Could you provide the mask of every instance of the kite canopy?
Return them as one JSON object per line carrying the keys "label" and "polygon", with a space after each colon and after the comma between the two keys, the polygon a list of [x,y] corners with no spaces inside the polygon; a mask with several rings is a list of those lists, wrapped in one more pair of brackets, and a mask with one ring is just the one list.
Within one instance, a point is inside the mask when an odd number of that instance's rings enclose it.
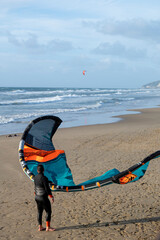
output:
{"label": "kite canopy", "polygon": [[155,152],[143,160],[143,161],[136,164],[125,171],[121,172],[115,168],[106,172],[102,175],[81,183],[77,185],[74,183],[72,174],[70,169],[67,163],[66,156],[64,150],[56,150],[52,142],[52,138],[62,121],[61,119],[55,116],[43,116],[32,121],[25,130],[19,145],[19,160],[23,170],[30,179],[34,182],[34,177],[37,173],[37,168],[38,164],[42,164],[44,167],[44,173],[50,182],[50,186],[51,190],[56,191],[66,191],[64,192],[74,191],[87,190],[107,185],[114,183],[123,184],[136,181],[143,177],[147,169],[150,160],[156,158],[160,156],[160,151]]}
{"label": "kite canopy", "polygon": [[86,70],[83,70],[82,74],[83,73],[84,76],[86,74]]}

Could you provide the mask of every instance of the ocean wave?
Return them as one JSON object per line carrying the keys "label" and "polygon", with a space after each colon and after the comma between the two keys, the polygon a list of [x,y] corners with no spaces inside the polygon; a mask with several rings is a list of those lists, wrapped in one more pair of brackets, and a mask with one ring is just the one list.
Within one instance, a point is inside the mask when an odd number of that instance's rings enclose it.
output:
{"label": "ocean wave", "polygon": [[13,90],[10,92],[16,94],[23,93],[25,92],[25,90],[17,89],[18,90]]}
{"label": "ocean wave", "polygon": [[84,111],[86,110],[99,108],[102,104],[102,102],[101,101],[91,105],[87,105],[82,107],[72,108],[67,108],[47,109],[39,110],[32,112],[32,111],[29,113],[23,113],[10,115],[0,116],[0,124],[15,123],[21,123],[25,121],[26,123],[26,119],[31,120],[32,118],[39,117],[45,115],[52,115],[62,113],[73,112],[77,112]]}
{"label": "ocean wave", "polygon": [[160,90],[146,89],[122,89],[120,88],[114,89],[87,88],[83,89],[77,88],[78,89],[70,88],[4,88],[0,88],[0,121],[1,127],[0,134],[6,130],[3,129],[11,130],[11,132],[15,130],[15,128],[18,133],[20,127],[24,127],[24,125],[35,118],[45,115],[55,115],[61,117],[65,121],[69,118],[69,122],[73,121],[80,121],[76,119],[81,119],[85,116],[98,116],[98,119],[101,115],[99,113],[114,115],[126,109],[135,109],[147,107],[151,107],[159,104],[160,94]]}
{"label": "ocean wave", "polygon": [[10,123],[14,121],[14,117],[0,116],[0,124],[5,124]]}
{"label": "ocean wave", "polygon": [[2,94],[11,95],[37,95],[54,94],[62,94],[73,93],[77,94],[78,93],[85,93],[94,92],[94,90],[88,89],[45,89],[41,90],[37,89],[38,90],[34,89],[36,88],[28,90],[27,88],[23,90],[19,89],[13,90],[1,91]]}
{"label": "ocean wave", "polygon": [[132,97],[128,98],[130,97],[126,98],[128,97],[122,98],[124,97],[120,98],[119,99],[119,100],[126,101],[131,101],[136,99]]}
{"label": "ocean wave", "polygon": [[1,105],[15,105],[30,104],[46,103],[57,101],[61,101],[62,99],[62,97],[60,96],[56,96],[54,97],[50,97],[40,98],[24,99],[18,99],[5,101],[1,101],[0,104]]}
{"label": "ocean wave", "polygon": [[11,91],[1,92],[1,94],[6,95],[10,96],[9,95],[13,96],[16,95],[14,96],[20,95],[18,96],[33,95],[47,95],[61,93],[65,92],[63,91],[28,91],[18,90],[14,90],[16,91]]}
{"label": "ocean wave", "polygon": [[[62,96],[58,95],[50,97],[41,97],[37,98],[39,97],[31,98],[24,98],[16,99],[18,98],[11,100],[1,100],[0,102],[0,106],[5,105],[17,105],[32,104],[36,104],[49,103],[57,101],[61,101],[68,98],[70,99],[75,98],[79,98],[83,99],[83,97],[88,97],[86,98],[92,97],[96,99],[96,97],[101,97],[108,96],[108,94],[104,95],[97,95],[93,96],[95,95],[89,96],[84,94],[79,95],[73,94],[66,94]],[[83,100],[86,101],[86,99]]]}
{"label": "ocean wave", "polygon": [[99,108],[102,104],[102,101],[101,101],[99,102],[98,102],[92,105],[87,105],[82,107],[69,109],[63,109],[55,110],[55,113],[70,112],[77,112],[86,110]]}
{"label": "ocean wave", "polygon": [[[34,89],[23,88],[25,89],[13,89],[9,91],[5,91],[1,89],[1,94],[0,98],[1,98],[0,102],[1,106],[3,104],[7,105],[11,104],[16,105],[14,104],[19,104],[36,103],[36,100],[38,103],[47,102],[58,100],[55,98],[69,98],[92,97],[103,97],[111,95],[123,95],[128,96],[126,95],[134,94],[138,95],[141,94],[145,95],[146,94],[151,94],[151,96],[153,92],[152,90],[138,89],[90,89],[49,89],[51,88],[46,89],[46,88],[42,89],[42,90],[38,88],[39,89],[32,88]],[[159,92],[158,91],[154,94],[158,96]],[[12,98],[12,101],[7,99]],[[60,100],[62,99],[57,99]]]}

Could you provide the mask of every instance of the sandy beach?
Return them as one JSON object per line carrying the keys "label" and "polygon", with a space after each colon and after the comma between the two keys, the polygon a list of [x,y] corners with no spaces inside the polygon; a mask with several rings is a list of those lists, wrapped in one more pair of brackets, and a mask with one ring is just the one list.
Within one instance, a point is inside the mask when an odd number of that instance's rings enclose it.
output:
{"label": "sandy beach", "polygon": [[[21,134],[0,136],[0,183],[0,193],[1,197],[0,212],[0,240],[13,239],[17,240],[20,239],[26,240],[33,239],[65,239],[70,240],[74,239],[95,240],[155,240],[160,232],[160,193],[159,189],[160,175],[160,159],[158,158],[151,161],[144,177],[137,182],[124,185],[113,184],[105,187],[84,192],[70,193],[54,193],[55,198],[55,202],[52,206],[52,224],[56,229],[55,233],[37,232],[38,227],[37,222],[37,211],[34,199],[34,187],[33,183],[23,172],[18,160],[18,146],[21,138]],[[68,164],[72,171],[75,183],[79,183],[102,174],[108,170],[115,168],[122,171],[144,159],[148,155],[160,149],[160,108],[138,110],[142,114],[131,114],[123,116],[122,120],[116,123],[60,129],[58,129],[53,139],[55,148],[65,150]],[[43,221],[45,226],[45,214],[43,214]]]}

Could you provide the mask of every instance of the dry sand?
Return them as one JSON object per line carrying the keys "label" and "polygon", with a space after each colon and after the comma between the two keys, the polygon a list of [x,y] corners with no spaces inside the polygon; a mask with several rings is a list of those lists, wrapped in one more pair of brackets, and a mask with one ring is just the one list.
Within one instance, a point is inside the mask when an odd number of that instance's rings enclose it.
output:
{"label": "dry sand", "polygon": [[[151,161],[148,169],[144,177],[137,182],[124,185],[113,184],[105,187],[84,192],[70,193],[54,193],[55,198],[55,202],[52,206],[52,224],[57,230],[54,232],[37,232],[37,223],[36,216],[37,212],[33,194],[34,190],[33,183],[23,172],[18,161],[18,147],[21,136],[21,133],[16,136],[0,136],[0,196],[0,239],[21,239],[25,240],[36,239],[61,239],[94,240],[98,239],[105,240],[155,240],[160,230],[160,194],[159,190],[160,176],[160,159],[155,159]],[[123,120],[117,123],[89,126],[78,127],[58,130],[54,137],[54,144],[57,149],[64,149],[66,152],[68,163],[71,169],[76,183],[78,183],[97,176],[113,168],[124,170],[142,160],[148,155],[160,149],[160,108],[153,109],[143,109],[141,114],[135,114],[123,116]],[[45,213],[43,220],[45,224]]]}

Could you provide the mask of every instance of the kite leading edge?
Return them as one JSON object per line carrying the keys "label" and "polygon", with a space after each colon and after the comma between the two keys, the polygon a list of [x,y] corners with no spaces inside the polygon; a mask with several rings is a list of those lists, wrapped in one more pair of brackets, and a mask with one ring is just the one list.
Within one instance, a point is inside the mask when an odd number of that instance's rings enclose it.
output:
{"label": "kite leading edge", "polygon": [[34,181],[34,177],[37,173],[37,168],[38,164],[43,164],[45,170],[45,174],[48,179],[50,183],[50,187],[52,191],[61,191],[65,192],[82,191],[100,187],[108,185],[113,183],[122,184],[126,184],[130,182],[134,182],[138,180],[143,177],[146,171],[149,164],[150,160],[160,157],[160,150],[150,155],[138,163],[126,170],[121,172],[115,168],[108,171],[102,175],[81,183],[77,185],[74,183],[72,173],[67,163],[65,152],[62,150],[56,150],[52,142],[52,138],[62,121],[61,119],[55,116],[50,116],[46,116],[40,117],[32,121],[25,130],[22,136],[19,146],[19,159],[22,169],[31,180]]}

